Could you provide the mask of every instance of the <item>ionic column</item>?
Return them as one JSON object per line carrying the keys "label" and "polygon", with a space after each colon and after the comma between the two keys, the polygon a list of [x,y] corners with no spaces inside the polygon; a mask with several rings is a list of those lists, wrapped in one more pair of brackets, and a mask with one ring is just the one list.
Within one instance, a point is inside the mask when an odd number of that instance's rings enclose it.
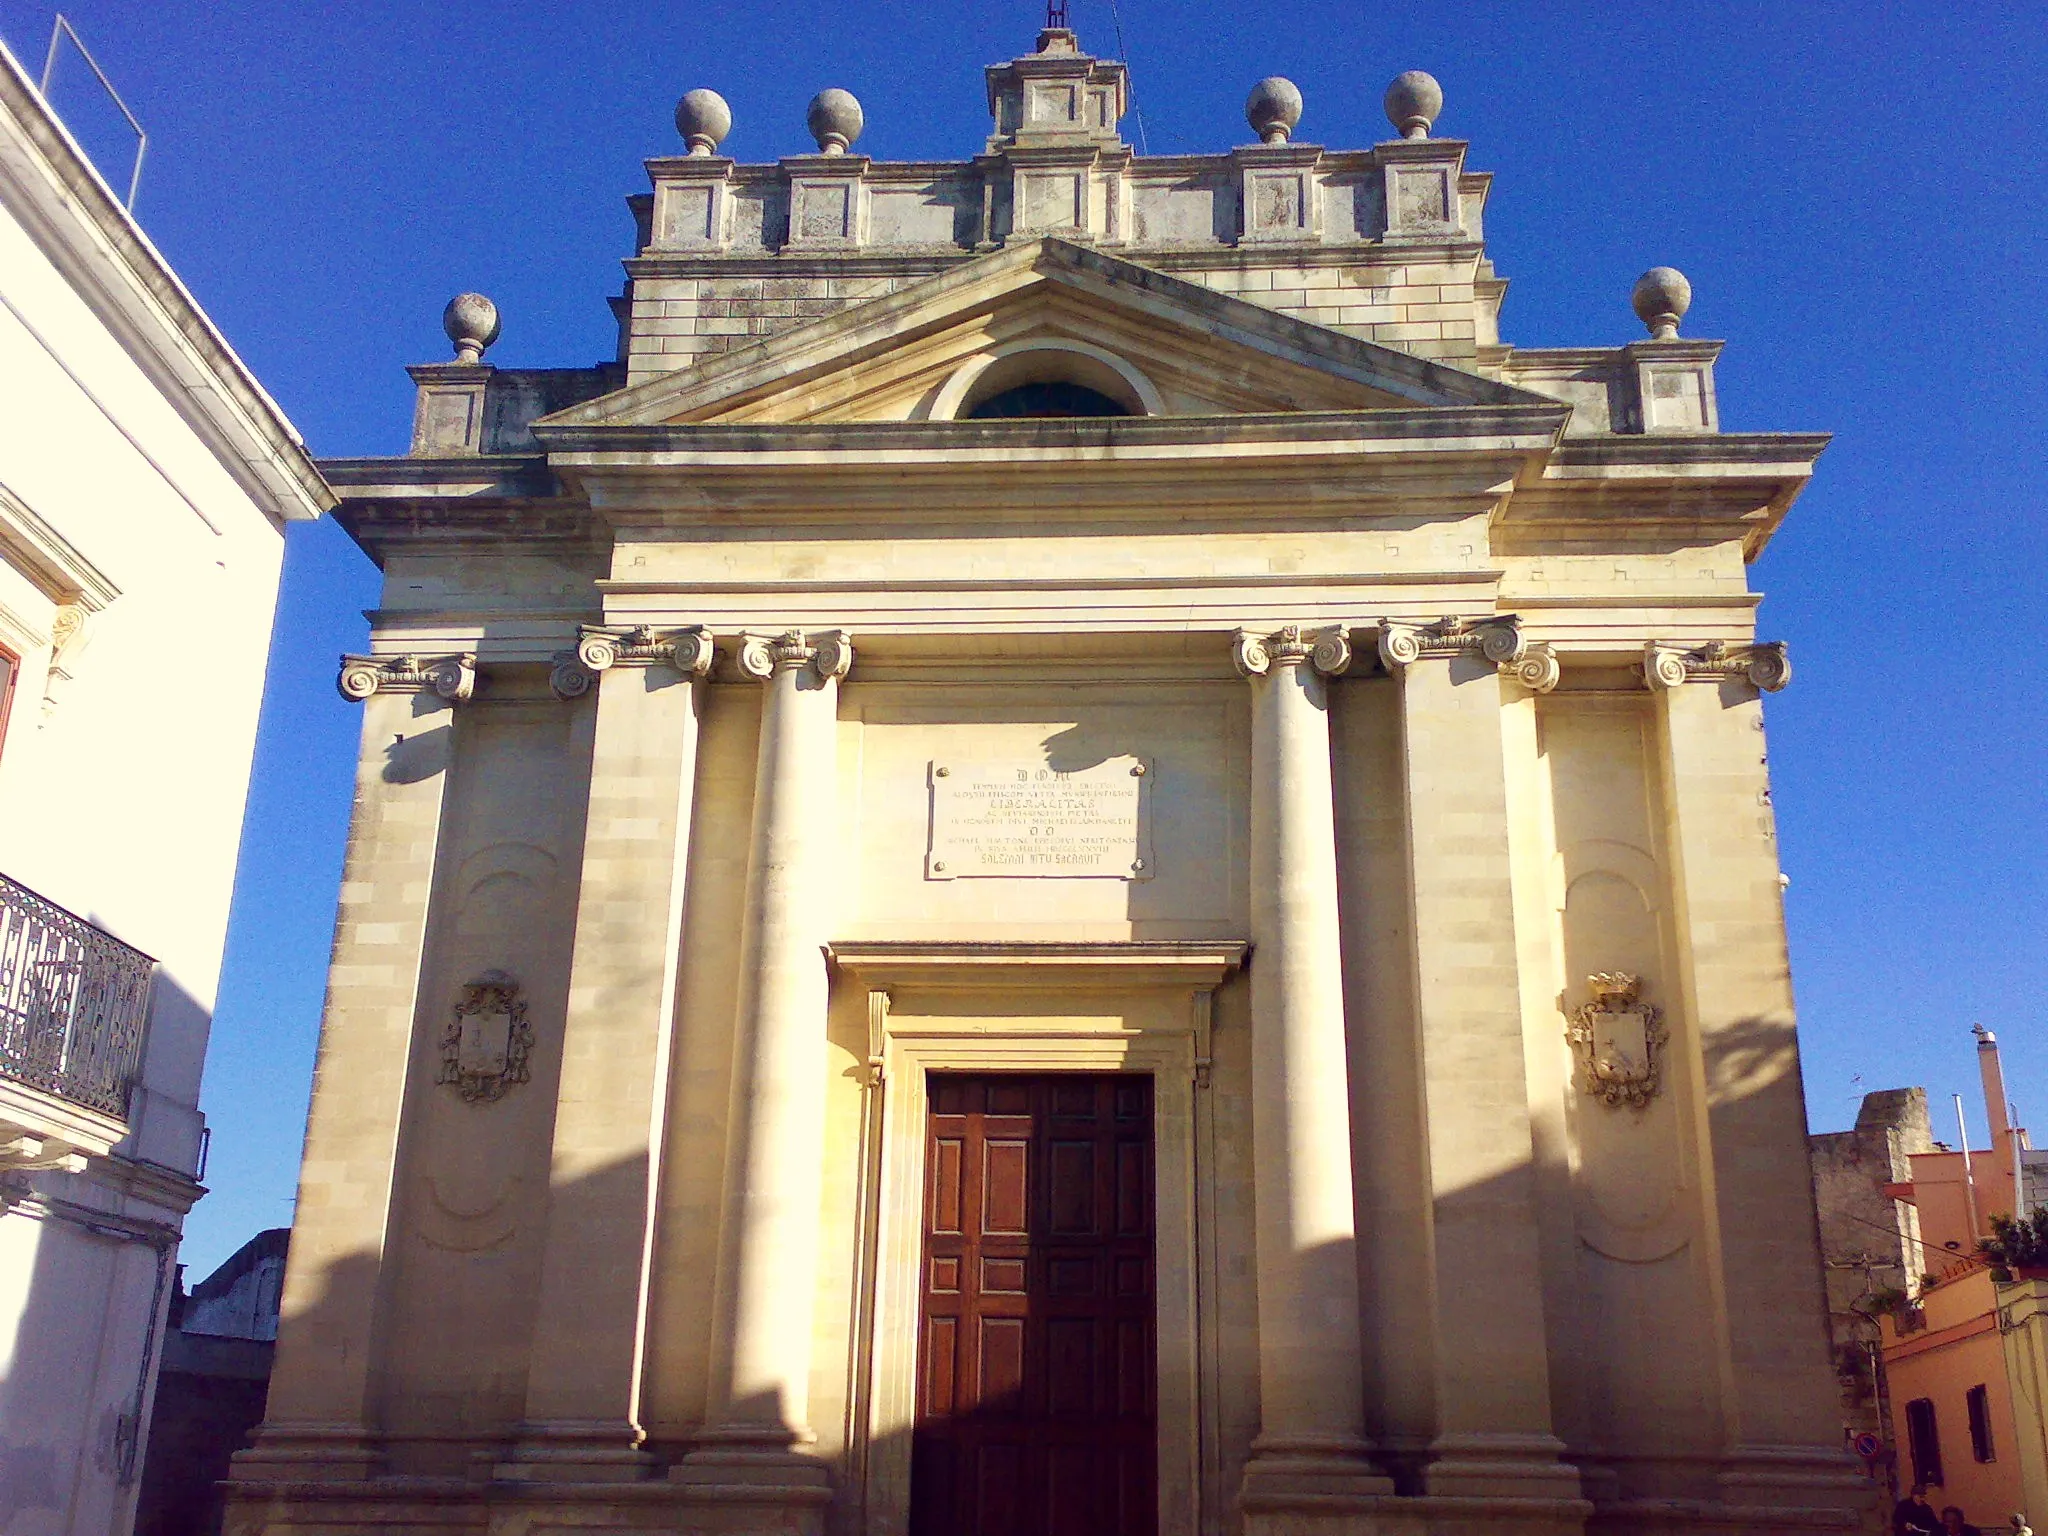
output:
{"label": "ionic column", "polygon": [[1265,637],[1238,631],[1233,656],[1253,689],[1251,837],[1253,1096],[1261,1425],[1242,1494],[1248,1514],[1286,1506],[1290,1496],[1388,1493],[1392,1482],[1374,1471],[1365,1435],[1344,1005],[1340,966],[1334,810],[1326,675],[1343,671],[1351,656],[1341,628],[1306,634],[1291,625]]}
{"label": "ionic column", "polygon": [[655,1460],[640,1447],[639,1392],[647,1299],[650,1215],[661,1152],[668,1052],[674,1009],[703,681],[712,660],[712,638],[702,630],[619,629],[585,627],[575,651],[560,657],[551,680],[558,697],[597,693],[589,799],[554,1131],[550,1204],[524,1416],[512,1459],[497,1470],[507,1480],[601,1481],[645,1477]]}
{"label": "ionic column", "polygon": [[1648,648],[1644,671],[1656,697],[1682,995],[1700,1044],[1712,1183],[1709,1236],[1717,1293],[1727,1460],[1721,1479],[1730,1503],[1853,1505],[1860,1476],[1838,1446],[1814,1444],[1814,1429],[1833,1423],[1839,1391],[1828,1359],[1818,1233],[1805,1157],[1807,1147],[1773,813],[1770,805],[1760,690],[1774,691],[1790,680],[1783,646]]}
{"label": "ionic column", "polygon": [[1399,679],[1414,953],[1414,1005],[1423,1079],[1434,1298],[1433,1352],[1437,1427],[1425,1480],[1431,1494],[1577,1499],[1580,1485],[1553,1430],[1534,1149],[1526,1072],[1502,717],[1504,670],[1523,686],[1543,692],[1558,681],[1558,661],[1546,648],[1529,644],[1512,617],[1414,627],[1383,621],[1379,643],[1382,665]]}
{"label": "ionic column", "polygon": [[456,715],[451,706],[474,691],[475,657],[344,657],[338,684],[344,697],[364,704],[362,740],[273,1374],[264,1422],[253,1448],[235,1456],[234,1480],[350,1480],[372,1476],[379,1466],[370,1383],[377,1293],[388,1250],[396,1146],[419,1000],[420,969]]}
{"label": "ionic column", "polygon": [[765,684],[742,933],[717,1282],[712,1318],[712,1363],[706,1427],[675,1475],[687,1485],[756,1485],[765,1496],[803,1504],[829,1496],[824,1469],[797,1451],[812,1440],[807,1401],[824,1153],[827,979],[824,956],[836,795],[837,692],[853,656],[847,635],[793,631],[777,637],[745,636],[739,654],[741,668]]}

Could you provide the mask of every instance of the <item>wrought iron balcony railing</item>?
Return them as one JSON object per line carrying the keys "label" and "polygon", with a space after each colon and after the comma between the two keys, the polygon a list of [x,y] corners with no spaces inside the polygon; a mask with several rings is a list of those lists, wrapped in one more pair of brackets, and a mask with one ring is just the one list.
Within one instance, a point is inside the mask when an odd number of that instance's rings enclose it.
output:
{"label": "wrought iron balcony railing", "polygon": [[127,1115],[129,1093],[141,1066],[155,960],[7,877],[0,875],[0,1075],[120,1119]]}

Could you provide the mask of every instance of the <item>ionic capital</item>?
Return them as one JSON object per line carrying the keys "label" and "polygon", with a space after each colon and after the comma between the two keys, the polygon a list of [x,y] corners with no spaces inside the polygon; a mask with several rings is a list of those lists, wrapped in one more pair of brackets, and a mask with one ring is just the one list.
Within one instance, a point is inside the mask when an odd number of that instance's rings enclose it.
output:
{"label": "ionic capital", "polygon": [[475,689],[477,657],[472,652],[439,657],[342,655],[337,687],[344,698],[359,703],[380,692],[420,692],[430,689],[445,700],[460,701],[471,699]]}
{"label": "ionic capital", "polygon": [[1644,677],[1652,690],[1678,687],[1688,682],[1715,681],[1731,677],[1743,678],[1763,692],[1777,692],[1790,683],[1793,673],[1786,642],[1767,642],[1732,646],[1716,640],[1695,648],[1655,641],[1646,644],[1643,661]]}
{"label": "ionic capital", "polygon": [[1475,657],[1493,665],[1507,678],[1536,693],[1549,693],[1561,679],[1560,660],[1550,644],[1530,641],[1523,632],[1518,614],[1506,614],[1476,618],[1449,616],[1422,626],[1384,618],[1379,622],[1377,649],[1382,667],[1388,674],[1398,676],[1404,668],[1426,658]]}
{"label": "ionic capital", "polygon": [[556,653],[549,684],[557,696],[566,699],[583,695],[602,673],[620,665],[668,665],[686,678],[706,675],[713,659],[713,637],[701,625],[672,630],[658,630],[645,626],[628,627],[580,625],[575,649]]}
{"label": "ionic capital", "polygon": [[1247,677],[1266,675],[1274,666],[1297,666],[1307,663],[1326,675],[1339,675],[1348,668],[1353,654],[1343,625],[1307,630],[1297,625],[1288,625],[1263,636],[1240,628],[1233,637],[1233,659],[1239,673]]}
{"label": "ionic capital", "polygon": [[1423,626],[1387,619],[1380,620],[1377,647],[1382,666],[1392,675],[1422,659],[1478,656],[1502,668],[1523,661],[1530,649],[1517,615],[1509,614],[1474,618],[1448,616]]}
{"label": "ionic capital", "polygon": [[1501,674],[1534,693],[1546,694],[1556,688],[1561,679],[1561,664],[1553,646],[1543,642],[1530,642],[1519,659],[1500,665]]}
{"label": "ionic capital", "polygon": [[737,659],[742,672],[765,682],[779,671],[810,666],[823,681],[846,677],[854,658],[851,636],[839,629],[811,633],[793,629],[773,636],[745,632],[741,637]]}

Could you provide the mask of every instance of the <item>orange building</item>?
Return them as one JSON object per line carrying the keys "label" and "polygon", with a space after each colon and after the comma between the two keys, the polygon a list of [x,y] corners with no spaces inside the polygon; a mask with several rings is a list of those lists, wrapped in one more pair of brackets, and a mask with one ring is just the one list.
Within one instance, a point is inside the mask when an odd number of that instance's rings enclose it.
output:
{"label": "orange building", "polygon": [[2041,1282],[2024,1278],[2001,1284],[1976,1248],[1991,1232],[1991,1220],[2041,1205],[2048,1196],[2048,1156],[2029,1151],[2027,1132],[2013,1122],[1994,1035],[1975,1026],[1991,1145],[1983,1150],[1941,1150],[1911,1155],[1911,1181],[1887,1186],[1887,1193],[1916,1207],[1924,1268],[1893,1315],[1882,1320],[1882,1350],[1892,1443],[1898,1448],[1899,1485],[1924,1484],[1933,1507],[1960,1506],[1973,1525],[2003,1525],[2011,1513],[2033,1507],[2048,1516],[2043,1447],[2048,1443],[2036,1362],[2040,1353],[2033,1297]]}

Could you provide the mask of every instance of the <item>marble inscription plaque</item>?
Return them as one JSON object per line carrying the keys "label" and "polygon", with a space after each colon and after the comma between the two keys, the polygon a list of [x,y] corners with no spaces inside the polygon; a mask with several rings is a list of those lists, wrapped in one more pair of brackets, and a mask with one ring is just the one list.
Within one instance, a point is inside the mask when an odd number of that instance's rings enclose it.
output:
{"label": "marble inscription plaque", "polygon": [[1149,819],[1152,767],[1143,759],[1121,755],[1084,768],[1057,770],[1041,762],[932,762],[929,771],[931,814],[927,877],[934,879],[1001,877],[1150,879]]}

